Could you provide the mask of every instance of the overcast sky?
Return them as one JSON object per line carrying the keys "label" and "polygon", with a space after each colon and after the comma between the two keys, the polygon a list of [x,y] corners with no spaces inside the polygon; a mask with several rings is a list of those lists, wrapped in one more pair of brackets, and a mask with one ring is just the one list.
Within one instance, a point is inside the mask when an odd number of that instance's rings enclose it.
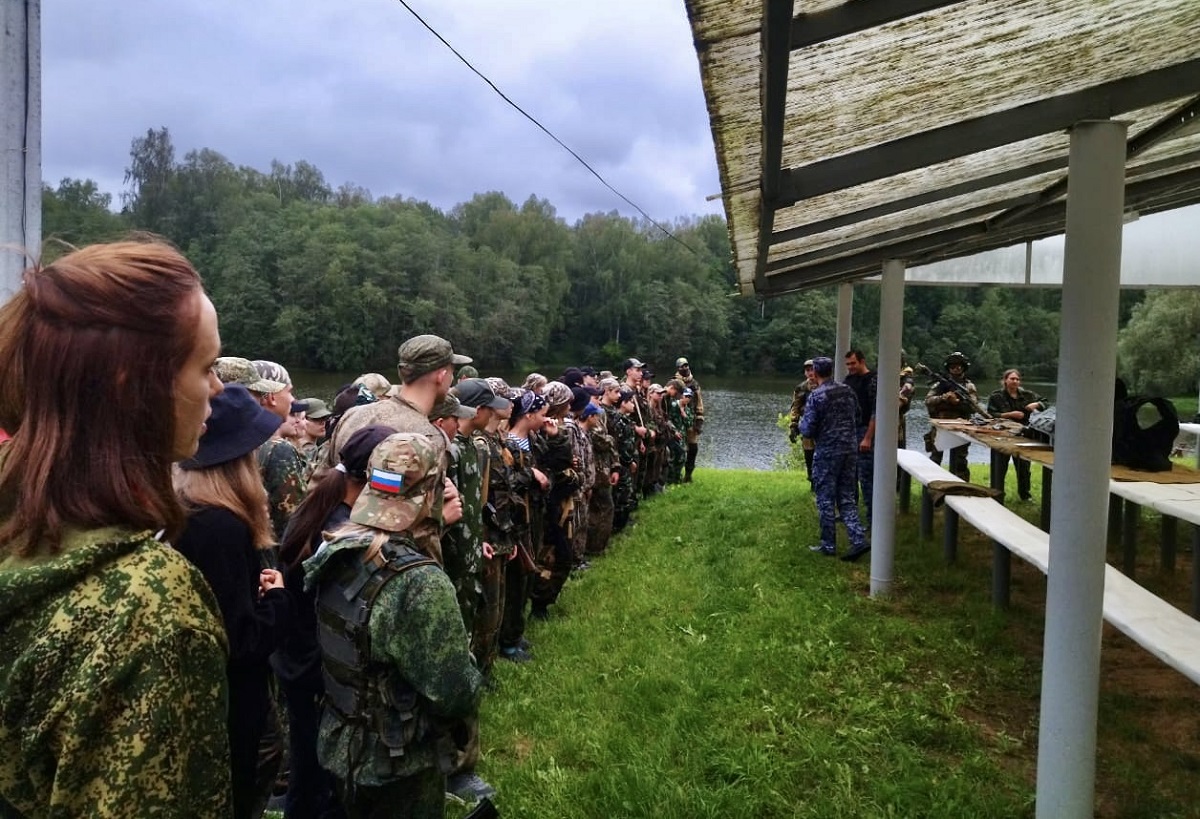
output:
{"label": "overcast sky", "polygon": [[[169,127],[179,160],[191,149],[212,148],[234,163],[267,171],[271,160],[312,162],[334,188],[349,181],[376,194],[417,198],[446,209],[483,191],[500,190],[519,203],[532,194],[548,199],[569,222],[593,211],[637,213],[483,83],[395,0],[119,0],[46,0],[42,4],[43,96],[43,177],[52,186],[64,177],[91,178],[119,201],[131,140],[152,128]],[[720,188],[696,57],[682,0],[409,0],[418,13],[496,85],[597,169],[611,184],[659,220],[722,211],[720,201],[705,201]]]}

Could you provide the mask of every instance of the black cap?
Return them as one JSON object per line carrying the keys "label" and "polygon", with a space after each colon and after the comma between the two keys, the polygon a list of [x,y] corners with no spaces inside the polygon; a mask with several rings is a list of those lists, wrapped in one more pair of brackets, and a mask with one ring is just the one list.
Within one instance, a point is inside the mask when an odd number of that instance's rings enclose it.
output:
{"label": "black cap", "polygon": [[397,432],[393,428],[383,425],[369,425],[354,432],[338,452],[339,462],[349,476],[361,482],[366,482],[368,464],[372,452],[384,439]]}
{"label": "black cap", "polygon": [[455,385],[451,390],[462,405],[475,408],[488,407],[495,409],[505,409],[510,403],[508,399],[497,395],[485,379],[479,378],[467,378]]}

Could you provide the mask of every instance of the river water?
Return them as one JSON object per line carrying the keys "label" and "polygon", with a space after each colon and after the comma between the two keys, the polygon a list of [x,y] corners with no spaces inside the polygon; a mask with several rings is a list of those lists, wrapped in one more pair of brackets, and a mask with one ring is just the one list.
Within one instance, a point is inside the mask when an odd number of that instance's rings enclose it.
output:
{"label": "river water", "polygon": [[[701,379],[706,418],[698,455],[698,466],[725,469],[745,469],[768,470],[775,468],[789,448],[786,430],[776,425],[779,415],[788,413],[796,380],[781,378],[708,378]],[[297,398],[314,396],[330,401],[338,387],[354,379],[358,374],[294,371]],[[928,417],[923,402],[925,385],[918,381],[916,396],[908,415],[908,448],[923,450],[922,437],[928,428]],[[969,461],[976,463],[989,463],[988,449],[974,443],[969,450]],[[1051,400],[1054,395],[1053,385],[1031,384],[1026,385]],[[981,403],[992,390],[980,385]],[[519,383],[520,379],[509,379],[509,383]]]}

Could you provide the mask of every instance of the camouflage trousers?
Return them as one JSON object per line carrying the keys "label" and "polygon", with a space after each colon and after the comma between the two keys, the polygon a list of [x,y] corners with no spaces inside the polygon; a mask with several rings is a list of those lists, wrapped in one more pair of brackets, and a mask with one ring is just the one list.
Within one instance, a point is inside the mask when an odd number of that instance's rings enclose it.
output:
{"label": "camouflage trousers", "polygon": [[572,517],[571,549],[574,562],[577,563],[582,560],[586,550],[589,526],[589,508],[590,504],[589,493],[577,495]]}
{"label": "camouflage trousers", "polygon": [[668,443],[668,461],[666,471],[666,482],[670,484],[677,484],[681,482],[686,458],[686,447],[682,439],[672,439]]}
{"label": "camouflage trousers", "polygon": [[611,535],[614,509],[612,486],[605,480],[598,480],[594,485],[588,507],[588,520],[586,530],[586,542],[585,555],[599,555],[604,553]]}
{"label": "camouflage trousers", "polygon": [[851,453],[843,455],[826,456],[816,452],[813,459],[812,482],[819,517],[820,535],[820,545],[829,549],[836,549],[836,519],[839,513],[847,531],[852,547],[857,549],[865,545],[865,532],[858,514],[856,491],[857,454]]}
{"label": "camouflage trousers", "polygon": [[477,662],[480,671],[487,674],[494,662],[498,651],[498,638],[504,606],[505,590],[505,574],[509,561],[507,554],[485,559],[481,578],[482,594],[481,604],[477,610],[471,631],[471,651]]}
{"label": "camouflage trousers", "polygon": [[556,601],[568,578],[573,565],[569,528],[571,521],[563,522],[555,504],[555,510],[546,518],[543,539],[543,547],[537,559],[539,573],[532,579],[529,596],[535,608],[552,604]]}

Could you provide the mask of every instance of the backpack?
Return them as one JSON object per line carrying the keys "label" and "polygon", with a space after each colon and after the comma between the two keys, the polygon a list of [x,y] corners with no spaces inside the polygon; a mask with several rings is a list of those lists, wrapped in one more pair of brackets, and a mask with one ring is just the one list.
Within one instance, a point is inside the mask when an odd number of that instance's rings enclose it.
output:
{"label": "backpack", "polygon": [[1169,471],[1173,467],[1169,457],[1180,430],[1178,414],[1173,404],[1165,398],[1137,395],[1122,395],[1119,389],[1115,400],[1111,463],[1138,470],[1151,471]]}

